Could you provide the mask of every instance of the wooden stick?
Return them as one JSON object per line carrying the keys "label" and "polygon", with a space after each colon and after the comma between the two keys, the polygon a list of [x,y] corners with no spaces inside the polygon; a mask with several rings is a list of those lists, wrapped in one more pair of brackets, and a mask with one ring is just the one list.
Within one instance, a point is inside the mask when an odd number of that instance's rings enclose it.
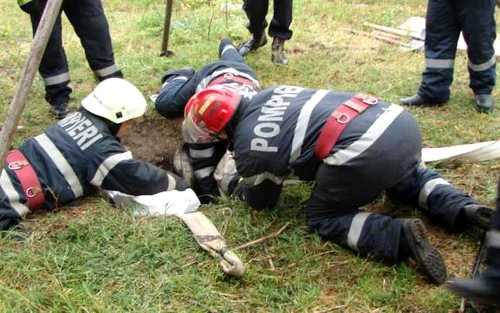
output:
{"label": "wooden stick", "polygon": [[172,52],[168,50],[169,39],[170,35],[171,21],[173,4],[173,0],[167,0],[166,3],[166,7],[164,21],[164,25],[162,42],[160,56],[164,56],[168,57],[173,55],[173,53]]}
{"label": "wooden stick", "polygon": [[411,47],[406,43],[390,38],[383,36],[377,35],[372,33],[350,29],[343,28],[342,30],[356,34],[365,36],[373,38],[390,43],[409,48]]}
{"label": "wooden stick", "polygon": [[34,37],[30,52],[23,69],[21,77],[17,85],[15,94],[10,104],[8,114],[0,134],[0,159],[4,165],[6,154],[10,148],[14,135],[16,129],[19,122],[26,103],[27,97],[30,91],[39,65],[57,17],[60,11],[63,0],[48,0],[45,7],[44,11]]}
{"label": "wooden stick", "polygon": [[462,298],[460,307],[459,312],[460,313],[464,313],[465,311],[466,306],[467,302],[467,299],[463,298]]}
{"label": "wooden stick", "polygon": [[412,38],[421,40],[424,39],[420,36],[416,36],[414,35],[409,31],[408,31],[400,29],[388,27],[370,23],[365,22],[363,25],[368,26],[374,29],[388,33],[404,37],[412,37]]}
{"label": "wooden stick", "polygon": [[392,38],[398,40],[402,39],[402,37],[394,34],[383,32],[384,31],[373,30],[372,33],[376,35],[384,36],[390,38]]}
{"label": "wooden stick", "polygon": [[234,251],[246,248],[253,245],[257,244],[269,239],[277,236],[284,230],[288,227],[289,223],[287,223],[276,232],[267,236],[261,238],[247,243],[239,246],[235,248],[231,249],[232,250]]}

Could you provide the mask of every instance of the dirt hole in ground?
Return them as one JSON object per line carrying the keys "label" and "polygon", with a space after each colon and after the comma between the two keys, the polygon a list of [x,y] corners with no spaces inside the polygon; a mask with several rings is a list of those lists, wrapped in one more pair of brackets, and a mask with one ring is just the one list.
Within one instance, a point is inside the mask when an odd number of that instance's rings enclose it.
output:
{"label": "dirt hole in ground", "polygon": [[144,121],[134,127],[134,129],[124,136],[122,143],[131,151],[135,159],[149,162],[169,171],[173,170],[172,160],[176,150],[183,141],[181,131],[182,118],[170,119],[165,118],[157,114],[146,117]]}

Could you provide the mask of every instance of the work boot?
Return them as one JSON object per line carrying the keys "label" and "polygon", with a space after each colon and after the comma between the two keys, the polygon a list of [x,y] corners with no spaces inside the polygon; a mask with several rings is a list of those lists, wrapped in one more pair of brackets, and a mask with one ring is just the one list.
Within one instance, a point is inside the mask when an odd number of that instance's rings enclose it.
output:
{"label": "work boot", "polygon": [[446,268],[443,259],[435,247],[429,242],[427,232],[424,224],[418,219],[402,219],[402,229],[404,233],[403,237],[406,241],[408,246],[409,257],[415,260],[423,272],[428,275],[431,281],[437,284],[441,284],[445,282],[447,274],[446,273]]}
{"label": "work boot", "polygon": [[477,111],[481,113],[489,113],[493,111],[494,106],[494,102],[493,98],[491,94],[477,94],[476,93],[475,98],[474,106]]}
{"label": "work boot", "polygon": [[436,102],[426,100],[419,95],[420,94],[416,94],[410,97],[400,99],[400,105],[415,106],[427,107],[432,106],[439,106],[440,104]]}
{"label": "work boot", "polygon": [[267,42],[267,38],[265,34],[261,33],[260,35],[253,35],[252,38],[243,43],[238,47],[238,51],[243,57],[252,51],[254,51],[268,43]]}
{"label": "work boot", "polygon": [[488,230],[490,223],[490,221],[493,215],[494,211],[490,208],[477,204],[469,204],[464,207],[463,210],[465,214],[467,222],[468,223],[481,229]]}
{"label": "work boot", "polygon": [[272,44],[271,50],[272,54],[271,53],[273,63],[281,65],[287,65],[289,61],[286,57],[284,53],[284,46],[285,40],[283,39],[278,38],[274,38]]}
{"label": "work boot", "polygon": [[456,294],[460,296],[471,300],[475,303],[485,305],[500,305],[500,283],[498,280],[490,279],[485,277],[477,279],[465,279],[453,278],[446,282],[446,287]]}
{"label": "work boot", "polygon": [[65,118],[68,114],[69,112],[68,107],[68,103],[60,103],[62,104],[52,105],[51,110],[52,114],[54,114],[57,119],[61,119]]}

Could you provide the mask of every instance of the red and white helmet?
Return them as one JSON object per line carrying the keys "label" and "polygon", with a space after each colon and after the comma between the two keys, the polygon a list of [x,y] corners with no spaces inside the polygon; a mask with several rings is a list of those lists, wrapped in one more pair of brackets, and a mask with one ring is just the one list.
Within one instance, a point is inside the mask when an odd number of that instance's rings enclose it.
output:
{"label": "red and white helmet", "polygon": [[215,86],[205,89],[192,96],[186,105],[185,110],[185,120],[183,124],[183,132],[186,142],[196,142],[200,143],[217,141],[220,138],[227,138],[224,129],[233,116],[241,100],[241,96],[236,89],[225,86],[215,85]]}

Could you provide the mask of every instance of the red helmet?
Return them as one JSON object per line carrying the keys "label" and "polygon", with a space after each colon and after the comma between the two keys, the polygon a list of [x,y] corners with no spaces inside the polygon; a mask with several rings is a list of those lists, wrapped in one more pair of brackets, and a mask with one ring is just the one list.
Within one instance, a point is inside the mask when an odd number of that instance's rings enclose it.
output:
{"label": "red helmet", "polygon": [[236,89],[225,86],[215,85],[215,86],[205,89],[192,96],[186,105],[185,110],[185,120],[183,126],[184,135],[190,137],[185,140],[191,142],[207,142],[216,141],[218,137],[225,137],[224,129],[234,114],[241,100],[241,96]]}

